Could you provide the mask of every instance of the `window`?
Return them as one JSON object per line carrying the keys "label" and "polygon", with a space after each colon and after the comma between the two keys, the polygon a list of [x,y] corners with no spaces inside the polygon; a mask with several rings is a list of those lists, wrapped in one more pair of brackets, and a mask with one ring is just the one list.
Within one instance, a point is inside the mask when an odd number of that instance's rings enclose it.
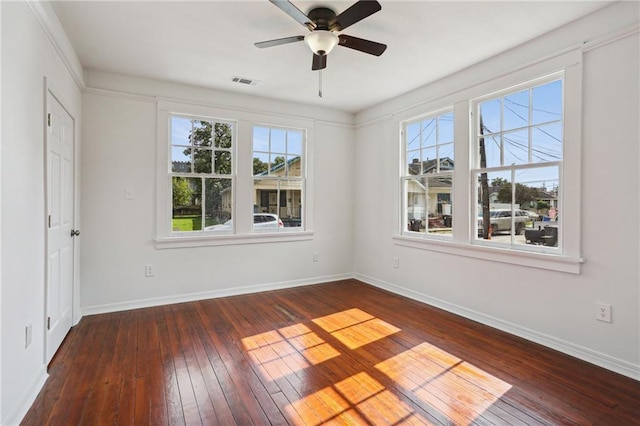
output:
{"label": "window", "polygon": [[213,119],[171,115],[170,120],[170,157],[171,203],[172,209],[171,226],[174,233],[214,232],[232,229],[233,185],[233,153],[234,127],[232,123]]}
{"label": "window", "polygon": [[253,206],[254,220],[253,231],[267,230],[272,231],[299,229],[303,228],[303,217],[305,178],[304,158],[305,132],[301,130],[259,126],[253,126]]}
{"label": "window", "polygon": [[404,161],[401,184],[403,194],[402,219],[403,234],[424,235],[446,237],[451,237],[453,208],[452,189],[454,161],[453,111],[448,111],[405,123],[403,127],[403,142]]}
{"label": "window", "polygon": [[557,247],[561,245],[558,230],[560,223],[559,203],[562,189],[561,175],[563,155],[563,79],[557,75],[551,78],[527,84],[496,95],[473,102],[474,120],[474,152],[472,178],[476,185],[476,214],[473,220],[476,231],[475,240],[519,248],[535,249],[536,246]]}

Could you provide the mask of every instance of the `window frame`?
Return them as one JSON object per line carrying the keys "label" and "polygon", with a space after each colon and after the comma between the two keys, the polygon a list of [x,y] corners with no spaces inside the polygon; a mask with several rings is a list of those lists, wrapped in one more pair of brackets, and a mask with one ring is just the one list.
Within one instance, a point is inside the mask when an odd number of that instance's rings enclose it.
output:
{"label": "window frame", "polygon": [[[451,105],[405,121],[401,122],[401,160],[402,164],[400,175],[401,213],[400,234],[416,238],[449,240],[453,239],[453,228],[450,235],[436,232],[430,232],[429,223],[429,208],[428,183],[429,179],[451,178],[452,183],[450,196],[452,212],[455,196],[453,182],[455,175],[455,169],[444,171],[440,170],[440,146],[451,144],[455,152],[456,141],[454,133],[451,140],[440,144],[439,137],[439,120],[443,117],[450,114],[453,120],[452,129],[455,122],[455,116],[453,106]],[[425,173],[423,169],[424,163],[422,152],[425,148],[420,144],[417,149],[407,150],[407,139],[409,135],[408,127],[416,123],[420,123],[429,120],[435,120],[436,124],[435,144],[428,146],[434,148],[436,152],[436,173]],[[424,232],[411,230],[408,218],[407,191],[406,186],[412,180],[421,180],[426,179],[424,210],[426,225]],[[413,175],[409,173],[408,168],[409,152],[420,151],[420,173]],[[422,128],[420,134],[422,141]],[[455,153],[453,160],[455,165]]]}
{"label": "window frame", "polygon": [[[312,240],[314,235],[313,224],[313,141],[315,133],[315,120],[302,117],[265,113],[242,109],[228,109],[206,104],[201,104],[162,99],[156,101],[156,134],[157,138],[156,163],[155,232],[152,238],[155,248],[162,249],[286,242]],[[171,182],[168,178],[171,162],[171,146],[169,117],[172,115],[191,117],[214,117],[219,121],[236,123],[234,140],[235,156],[232,160],[232,168],[234,179],[232,189],[234,193],[232,207],[234,222],[233,231],[173,233],[171,227],[172,208],[171,189]],[[252,144],[251,129],[254,124],[297,129],[304,129],[306,133],[305,160],[306,177],[305,188],[306,194],[305,229],[291,232],[252,232],[252,194],[253,184],[252,161]]]}
{"label": "window frame", "polygon": [[[300,182],[300,213],[301,227],[287,227],[271,229],[272,228],[260,229],[252,226],[252,233],[262,233],[273,232],[277,233],[296,232],[303,232],[306,227],[306,177],[307,163],[306,159],[307,143],[307,129],[294,127],[260,123],[252,123],[251,132],[251,153],[252,171],[251,175],[253,182],[253,192],[256,192],[255,185],[256,180],[275,181],[276,193],[276,201],[277,209],[283,208],[280,206],[281,194],[281,185],[282,181],[296,181]],[[285,176],[272,176],[271,171],[271,162],[267,163],[267,175],[263,176],[253,174],[253,160],[257,152],[270,155],[277,154],[284,154],[284,158]],[[271,148],[271,131],[278,130],[285,132],[285,152],[276,152],[270,149],[267,151],[258,151],[254,150],[255,133],[255,128],[263,128],[269,130],[269,148]],[[300,176],[289,176],[288,158],[289,154],[288,145],[288,132],[298,132],[302,135],[300,161]],[[283,219],[278,210],[276,214],[282,222]],[[261,213],[272,213],[270,212],[258,212]]]}
{"label": "window frame", "polygon": [[[401,246],[486,260],[503,263],[577,274],[581,273],[581,264],[585,261],[581,253],[581,191],[582,155],[581,136],[582,104],[582,50],[578,47],[559,52],[499,74],[485,72],[482,80],[473,82],[462,88],[457,84],[442,85],[439,91],[431,92],[433,99],[413,106],[394,115],[399,142],[397,164],[404,167],[402,149],[402,123],[412,117],[453,105],[454,113],[455,160],[457,164],[455,171],[453,189],[456,195],[453,219],[453,239],[449,241],[403,234],[401,227],[401,187],[396,194],[395,231],[392,237],[393,244]],[[521,250],[494,245],[474,244],[473,240],[476,227],[472,225],[477,219],[474,214],[477,195],[474,191],[475,185],[472,172],[474,151],[472,101],[479,98],[489,98],[496,93],[504,92],[512,88],[559,73],[564,71],[564,126],[562,183],[564,192],[561,208],[564,216],[572,219],[564,221],[562,228],[563,253]]]}
{"label": "window frame", "polygon": [[[205,179],[227,179],[231,181],[232,200],[231,205],[231,218],[233,218],[235,207],[235,173],[236,167],[235,163],[236,159],[237,131],[237,122],[232,120],[222,119],[215,117],[209,117],[176,113],[169,113],[168,119],[169,127],[169,136],[168,175],[169,184],[172,188],[172,181],[173,177],[199,178],[203,180],[203,184]],[[171,138],[172,132],[172,120],[174,117],[196,121],[206,121],[215,124],[226,124],[230,125],[232,129],[231,148],[216,149],[213,140],[211,147],[206,149],[211,151],[212,161],[211,168],[211,172],[197,172],[194,170],[195,162],[192,162],[191,172],[177,172],[173,171],[173,164],[171,150],[177,146],[187,146],[185,145],[174,145]],[[181,236],[195,236],[205,234],[214,234],[233,233],[235,227],[230,231],[218,231],[206,230],[205,226],[200,231],[175,231],[172,224],[173,214],[173,201],[171,196],[169,199],[172,213],[170,217],[170,235]],[[215,155],[216,151],[231,153],[231,170],[229,174],[220,174],[215,172]],[[205,201],[202,204],[202,221],[205,221]],[[192,141],[190,148],[195,149]]]}

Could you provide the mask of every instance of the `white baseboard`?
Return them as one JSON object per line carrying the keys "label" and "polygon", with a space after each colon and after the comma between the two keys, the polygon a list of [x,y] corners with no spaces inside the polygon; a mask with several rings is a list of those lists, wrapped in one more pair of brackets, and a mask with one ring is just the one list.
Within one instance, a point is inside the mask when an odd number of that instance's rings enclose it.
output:
{"label": "white baseboard", "polygon": [[353,278],[374,286],[427,304],[506,332],[564,353],[636,380],[640,380],[640,366],[589,349],[509,322],[472,310],[411,290],[370,277],[360,274],[354,274]]}
{"label": "white baseboard", "polygon": [[48,375],[45,365],[42,365],[33,380],[24,393],[20,398],[16,408],[1,420],[0,424],[4,426],[10,426],[19,425],[20,423],[31,407],[47,379]]}
{"label": "white baseboard", "polygon": [[123,311],[134,309],[160,306],[170,304],[188,302],[254,293],[265,291],[277,290],[329,282],[353,278],[352,273],[317,277],[273,283],[208,291],[151,298],[140,299],[131,301],[89,306],[80,308],[83,316],[88,315],[107,313]]}

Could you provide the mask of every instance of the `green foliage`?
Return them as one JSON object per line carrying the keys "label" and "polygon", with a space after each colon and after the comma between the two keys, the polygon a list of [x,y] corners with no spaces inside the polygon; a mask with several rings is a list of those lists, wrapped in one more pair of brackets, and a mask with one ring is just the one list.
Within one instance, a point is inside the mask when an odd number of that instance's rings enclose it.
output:
{"label": "green foliage", "polygon": [[498,178],[494,178],[491,182],[491,186],[494,187],[501,187],[509,183],[506,179],[499,177]]}
{"label": "green foliage", "polygon": [[[525,204],[535,200],[537,196],[537,190],[528,186],[519,183],[515,183],[515,204],[519,204],[521,206],[525,205]],[[505,183],[499,188],[498,193],[498,200],[502,203],[511,203],[512,199],[512,187],[510,183],[505,181]]]}
{"label": "green foliage", "polygon": [[258,158],[254,156],[253,161],[253,176],[258,175],[267,171],[268,167],[268,164],[263,162]]}
{"label": "green foliage", "polygon": [[550,207],[548,202],[543,200],[539,200],[538,202],[537,200],[537,209],[541,210],[546,209],[547,209]]}
{"label": "green foliage", "polygon": [[192,188],[189,184],[189,180],[186,178],[177,177],[173,177],[172,183],[173,189],[172,191],[173,195],[173,206],[188,206],[192,204],[192,197],[194,192]]}

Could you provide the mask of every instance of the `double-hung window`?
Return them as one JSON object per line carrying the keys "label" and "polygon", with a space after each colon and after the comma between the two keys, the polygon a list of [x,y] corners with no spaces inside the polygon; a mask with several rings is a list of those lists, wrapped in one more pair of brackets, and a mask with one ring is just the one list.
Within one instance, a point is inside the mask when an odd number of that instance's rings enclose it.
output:
{"label": "double-hung window", "polygon": [[233,205],[233,190],[234,126],[232,122],[207,118],[170,115],[170,169],[169,178],[171,182],[171,225],[173,233],[197,233],[227,231],[232,230]]}
{"label": "double-hung window", "polygon": [[476,231],[473,237],[479,242],[533,250],[538,247],[555,248],[561,246],[559,227],[562,218],[559,202],[562,198],[563,127],[563,83],[562,74],[549,77],[471,102],[474,115],[474,152],[472,172],[472,179],[476,186],[474,192],[475,219]]}
{"label": "double-hung window", "polygon": [[305,132],[299,129],[280,128],[256,125],[253,129],[253,202],[254,216],[253,231],[266,231],[299,229],[303,227],[304,210],[305,166],[304,160]]}
{"label": "double-hung window", "polygon": [[452,234],[452,213],[453,203],[452,190],[454,163],[454,116],[451,110],[438,113],[405,123],[403,127],[403,142],[404,162],[401,183],[403,195],[402,216],[403,221],[402,225],[403,233],[414,235],[425,235],[450,238]]}

